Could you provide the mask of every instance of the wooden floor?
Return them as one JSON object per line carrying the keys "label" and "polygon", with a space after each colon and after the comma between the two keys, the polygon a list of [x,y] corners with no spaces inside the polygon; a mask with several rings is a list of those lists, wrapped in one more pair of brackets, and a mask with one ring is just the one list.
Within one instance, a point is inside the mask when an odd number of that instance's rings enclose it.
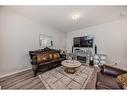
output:
{"label": "wooden floor", "polygon": [[[33,71],[31,70],[26,70],[28,71],[24,71],[10,76],[6,77],[0,79],[0,85],[2,88],[3,89],[46,89],[42,83],[38,76],[34,77],[33,76]],[[86,88],[87,89],[95,89],[96,75],[96,70],[95,70],[92,76],[91,77],[91,78]],[[38,74],[40,74],[39,72]]]}
{"label": "wooden floor", "polygon": [[28,71],[24,71],[10,76],[6,77],[0,79],[0,85],[2,88],[3,89],[45,89],[45,88],[38,76],[34,77],[33,76],[33,71],[31,70],[26,70]]}

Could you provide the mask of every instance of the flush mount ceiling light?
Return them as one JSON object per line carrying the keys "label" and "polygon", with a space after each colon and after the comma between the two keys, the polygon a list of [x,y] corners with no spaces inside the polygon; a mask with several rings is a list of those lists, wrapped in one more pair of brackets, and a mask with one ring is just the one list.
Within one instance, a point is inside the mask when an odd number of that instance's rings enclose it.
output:
{"label": "flush mount ceiling light", "polygon": [[72,17],[73,20],[77,20],[81,17],[80,16],[79,14],[76,14],[72,15]]}
{"label": "flush mount ceiling light", "polygon": [[121,12],[120,15],[121,16],[127,16],[127,12],[123,11],[125,12]]}

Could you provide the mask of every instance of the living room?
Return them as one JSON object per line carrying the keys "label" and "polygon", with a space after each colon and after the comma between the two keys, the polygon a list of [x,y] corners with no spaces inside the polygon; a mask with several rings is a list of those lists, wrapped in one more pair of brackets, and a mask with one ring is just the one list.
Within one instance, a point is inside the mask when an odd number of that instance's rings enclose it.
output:
{"label": "living room", "polygon": [[[1,45],[0,50],[1,50],[0,57],[0,85],[2,89],[34,89],[32,85],[43,84],[37,87],[37,89],[121,89],[126,89],[126,82],[124,87],[114,87],[114,84],[111,84],[109,87],[106,85],[95,84],[101,81],[97,79],[97,74],[101,68],[103,64],[105,66],[102,68],[109,68],[107,72],[111,77],[111,73],[116,71],[122,70],[120,71],[127,72],[127,60],[126,56],[127,56],[126,50],[127,35],[126,31],[127,29],[126,24],[127,26],[127,6],[0,6],[0,37],[0,41]],[[42,72],[38,72],[32,71],[34,64],[31,65],[31,62],[34,62],[34,59],[31,61],[30,54],[29,56],[30,51],[41,50],[46,49],[46,53],[48,51],[59,52],[55,50],[59,50],[60,54],[65,58],[60,61],[60,66]],[[67,74],[67,77],[72,78],[74,75],[79,73],[81,75],[80,71],[85,70],[81,68],[85,68],[89,73],[87,78],[83,74],[85,81],[82,86],[78,84],[76,85],[64,85],[64,83],[62,85],[52,85],[50,88],[44,80],[42,80],[43,76],[47,74],[46,73],[59,71],[61,73]],[[76,43],[74,39],[76,38],[80,40],[80,37],[86,37],[91,38],[93,42],[90,46],[75,46],[74,43]],[[76,68],[76,74],[74,69],[66,69],[64,72],[65,63],[75,63],[75,61],[81,65]],[[86,62],[81,62],[77,59],[77,55],[75,55],[76,51],[80,51],[80,56],[85,52],[83,56]],[[17,80],[28,76],[27,72],[31,73],[30,74],[30,78],[27,83],[23,78],[22,81]],[[96,55],[101,58],[102,56],[105,60],[100,61],[100,59],[94,60]],[[51,43],[45,42],[45,39],[50,41]],[[55,77],[54,82],[57,76],[54,75],[57,73],[52,73]],[[90,85],[87,81],[91,79]],[[89,52],[91,53],[86,56],[85,54]],[[43,65],[42,70],[46,68]],[[93,72],[95,73],[93,75],[89,74]],[[92,67],[89,63],[93,63]],[[54,79],[52,76],[50,81]],[[73,72],[75,74],[69,74]],[[66,79],[63,79],[65,83]],[[115,71],[110,70],[115,69]],[[122,74],[120,72],[119,76]],[[24,73],[24,75],[20,75]]]}

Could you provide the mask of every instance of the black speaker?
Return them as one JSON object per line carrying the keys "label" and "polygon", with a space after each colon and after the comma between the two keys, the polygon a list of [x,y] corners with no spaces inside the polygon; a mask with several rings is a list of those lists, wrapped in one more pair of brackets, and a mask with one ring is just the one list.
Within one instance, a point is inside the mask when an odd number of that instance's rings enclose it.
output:
{"label": "black speaker", "polygon": [[95,54],[97,54],[97,45],[95,43]]}

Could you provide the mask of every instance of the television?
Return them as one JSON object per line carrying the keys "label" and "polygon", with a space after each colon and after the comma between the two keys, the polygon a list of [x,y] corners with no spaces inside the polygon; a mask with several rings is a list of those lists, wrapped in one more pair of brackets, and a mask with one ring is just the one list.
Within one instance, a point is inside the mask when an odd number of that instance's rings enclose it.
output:
{"label": "television", "polygon": [[89,36],[84,36],[80,37],[77,37],[73,38],[73,46],[76,47],[81,47],[92,48],[93,46],[93,37]]}

